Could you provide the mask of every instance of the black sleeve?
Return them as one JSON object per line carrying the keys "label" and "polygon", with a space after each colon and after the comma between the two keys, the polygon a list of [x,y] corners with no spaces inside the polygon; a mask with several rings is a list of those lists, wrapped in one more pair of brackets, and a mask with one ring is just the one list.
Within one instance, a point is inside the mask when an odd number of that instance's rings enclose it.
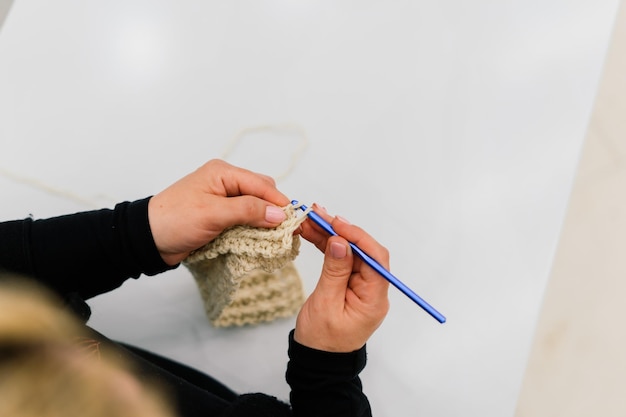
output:
{"label": "black sleeve", "polygon": [[362,390],[362,385],[358,375],[364,368],[366,364],[366,346],[357,351],[349,353],[339,353],[327,352],[309,348],[298,343],[293,339],[293,329],[289,337],[289,361],[286,374],[287,381],[291,388],[290,400],[293,411],[294,417],[316,417],[320,416],[329,417],[371,417],[371,410],[369,402]]}
{"label": "black sleeve", "polygon": [[85,299],[107,292],[118,287],[128,278],[138,278],[141,274],[154,275],[172,268],[162,260],[154,242],[148,219],[148,204],[150,198],[117,204],[113,210],[107,209],[83,212],[41,220],[29,219],[0,223],[0,268],[33,278],[60,294],[77,293]]}

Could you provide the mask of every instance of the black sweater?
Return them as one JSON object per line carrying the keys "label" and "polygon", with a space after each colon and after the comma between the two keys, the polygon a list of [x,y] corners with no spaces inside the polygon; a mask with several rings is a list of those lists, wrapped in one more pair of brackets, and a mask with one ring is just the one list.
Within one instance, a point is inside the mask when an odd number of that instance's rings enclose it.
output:
{"label": "black sweater", "polygon": [[[85,321],[89,318],[90,310],[84,300],[117,288],[126,280],[144,275],[155,275],[172,268],[162,261],[153,239],[148,219],[148,198],[139,201],[119,203],[115,208],[84,212],[41,220],[27,219],[0,223],[0,268],[29,276],[57,293]],[[174,395],[175,406],[182,417],[234,416],[327,416],[356,417],[371,416],[369,403],[363,392],[358,375],[365,366],[366,358],[365,347],[352,353],[330,353],[309,348],[294,342],[293,331],[289,334],[288,360],[286,378],[291,388],[290,406],[264,394],[237,394],[210,377],[184,365],[135,347],[111,341],[89,328],[95,337],[112,345],[131,358],[137,366],[139,378],[156,379],[168,386]]]}

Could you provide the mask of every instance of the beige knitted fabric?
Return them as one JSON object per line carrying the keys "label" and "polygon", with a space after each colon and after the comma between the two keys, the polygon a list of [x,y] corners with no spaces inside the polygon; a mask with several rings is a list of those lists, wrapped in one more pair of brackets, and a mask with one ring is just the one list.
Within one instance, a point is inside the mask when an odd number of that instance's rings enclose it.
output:
{"label": "beige knitted fabric", "polygon": [[299,253],[300,239],[292,234],[307,216],[296,214],[297,206],[289,205],[283,208],[287,216],[285,221],[275,228],[271,229],[242,226],[235,226],[226,230],[210,243],[190,254],[183,262],[192,274],[199,288],[209,320],[215,327],[225,327],[234,325],[255,324],[295,314],[304,302],[304,295],[300,277],[292,262]]}

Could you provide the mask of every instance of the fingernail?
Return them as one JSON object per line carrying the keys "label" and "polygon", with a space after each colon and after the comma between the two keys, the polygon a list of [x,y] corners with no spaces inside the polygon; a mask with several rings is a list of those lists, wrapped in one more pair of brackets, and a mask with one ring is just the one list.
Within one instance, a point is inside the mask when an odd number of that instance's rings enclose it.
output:
{"label": "fingernail", "polygon": [[267,206],[265,216],[265,220],[271,223],[280,223],[286,219],[286,215],[282,209],[278,207],[274,206]]}
{"label": "fingernail", "polygon": [[314,203],[313,206],[314,210],[317,210],[323,213],[327,213],[327,209],[325,207],[318,205],[320,204]]}
{"label": "fingernail", "polygon": [[338,242],[332,242],[330,246],[330,252],[332,257],[336,259],[343,259],[347,254],[347,250],[346,246]]}
{"label": "fingernail", "polygon": [[342,222],[346,223],[347,224],[351,224],[348,220],[341,216],[338,216],[337,214],[336,218]]}

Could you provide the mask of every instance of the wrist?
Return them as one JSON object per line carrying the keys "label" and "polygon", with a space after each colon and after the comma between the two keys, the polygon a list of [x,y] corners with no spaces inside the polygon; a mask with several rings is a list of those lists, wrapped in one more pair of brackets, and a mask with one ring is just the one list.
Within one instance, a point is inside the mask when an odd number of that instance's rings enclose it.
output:
{"label": "wrist", "polygon": [[[302,361],[303,365],[324,372],[328,370],[339,371],[343,371],[343,368],[350,369],[350,372],[356,375],[365,367],[366,361],[366,344],[360,348],[349,352],[333,352],[315,348],[301,344],[295,337],[295,329],[289,333],[289,346],[288,353],[291,360]],[[347,357],[352,359],[346,361]]]}
{"label": "wrist", "polygon": [[348,353],[360,350],[366,345],[345,336],[337,337],[333,337],[329,335],[321,335],[322,332],[310,331],[303,331],[297,325],[293,332],[293,337],[294,341],[301,345],[311,349],[333,353]]}

